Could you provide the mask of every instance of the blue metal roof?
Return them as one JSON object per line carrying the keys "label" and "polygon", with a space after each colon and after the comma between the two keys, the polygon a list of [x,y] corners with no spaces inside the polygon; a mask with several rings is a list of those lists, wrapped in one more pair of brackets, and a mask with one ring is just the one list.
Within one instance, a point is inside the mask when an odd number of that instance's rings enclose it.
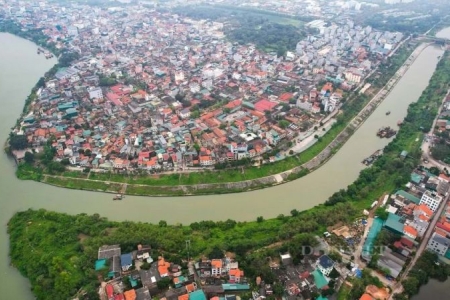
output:
{"label": "blue metal roof", "polygon": [[334,265],[334,261],[329,257],[327,255],[323,255],[319,258],[319,262],[321,266],[325,269],[332,267]]}
{"label": "blue metal roof", "polygon": [[121,266],[127,266],[132,264],[132,258],[131,253],[126,253],[128,254],[122,254],[121,257]]}

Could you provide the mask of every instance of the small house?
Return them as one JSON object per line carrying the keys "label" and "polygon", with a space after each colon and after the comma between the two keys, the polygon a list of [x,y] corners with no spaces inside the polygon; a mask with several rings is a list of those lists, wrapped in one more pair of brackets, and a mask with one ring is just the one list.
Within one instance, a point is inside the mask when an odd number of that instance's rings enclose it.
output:
{"label": "small house", "polygon": [[124,272],[129,270],[132,266],[132,257],[131,253],[126,253],[128,254],[122,254],[120,257],[121,264],[122,270]]}

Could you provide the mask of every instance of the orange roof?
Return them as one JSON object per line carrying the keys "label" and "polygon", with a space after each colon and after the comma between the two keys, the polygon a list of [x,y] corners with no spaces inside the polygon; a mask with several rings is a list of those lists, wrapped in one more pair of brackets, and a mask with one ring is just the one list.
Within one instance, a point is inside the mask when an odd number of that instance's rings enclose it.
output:
{"label": "orange roof", "polygon": [[241,99],[238,99],[234,100],[230,102],[225,105],[226,108],[232,109],[241,105],[242,104],[242,100]]}
{"label": "orange roof", "polygon": [[431,216],[433,213],[431,209],[425,204],[422,204],[418,206],[414,209],[416,210],[420,210],[426,214],[426,215]]}
{"label": "orange roof", "polygon": [[135,300],[136,298],[136,293],[134,289],[124,292],[125,299],[128,300]]}
{"label": "orange roof", "polygon": [[417,230],[411,226],[408,225],[403,227],[405,228],[403,229],[404,233],[411,235],[415,237],[417,236]]}
{"label": "orange roof", "polygon": [[159,275],[168,274],[169,272],[170,263],[167,262],[163,259],[165,258],[160,258],[158,262],[158,272],[161,274]]}
{"label": "orange roof", "polygon": [[447,176],[443,173],[439,175],[439,179],[440,178],[448,182],[450,182],[450,177]]}
{"label": "orange roof", "polygon": [[279,96],[279,100],[283,102],[287,102],[293,97],[293,93],[284,93]]}
{"label": "orange roof", "polygon": [[44,129],[38,129],[35,131],[35,135],[38,136],[43,136],[43,138],[46,134],[46,130]]}
{"label": "orange roof", "polygon": [[327,82],[322,88],[322,90],[326,90],[324,91],[328,90],[333,91],[333,87],[331,82]]}
{"label": "orange roof", "polygon": [[[213,259],[211,262],[211,266],[214,268],[222,268],[223,263],[222,260],[218,259]],[[202,157],[200,157],[200,160],[202,160]]]}
{"label": "orange roof", "polygon": [[187,294],[183,294],[185,295],[178,296],[178,300],[188,300],[189,299],[189,295]]}
{"label": "orange roof", "polygon": [[185,286],[187,291],[187,292],[191,292],[195,291],[195,287],[194,284],[190,283],[192,284],[189,284]]}
{"label": "orange roof", "polygon": [[367,293],[363,294],[360,298],[360,300],[373,300],[373,298],[368,294]]}
{"label": "orange roof", "polygon": [[447,236],[447,232],[446,231],[436,227],[434,231],[438,234],[444,237]]}
{"label": "orange roof", "polygon": [[244,272],[238,269],[232,269],[229,271],[229,275],[231,276],[240,277],[244,275]]}
{"label": "orange roof", "polygon": [[424,215],[420,215],[419,218],[419,219],[423,221],[427,221],[428,222],[429,221],[429,217],[428,217]]}

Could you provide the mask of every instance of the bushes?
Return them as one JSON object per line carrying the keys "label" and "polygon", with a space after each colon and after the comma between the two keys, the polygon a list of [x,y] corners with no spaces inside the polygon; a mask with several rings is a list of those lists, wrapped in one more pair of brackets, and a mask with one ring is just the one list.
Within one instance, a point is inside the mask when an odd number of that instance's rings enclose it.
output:
{"label": "bushes", "polygon": [[437,254],[426,251],[419,258],[414,266],[408,274],[408,276],[402,283],[404,290],[402,296],[410,299],[413,295],[417,294],[419,290],[421,285],[428,283],[429,278],[436,279],[440,281],[446,281],[450,273],[450,266],[443,263],[437,264],[438,259]]}

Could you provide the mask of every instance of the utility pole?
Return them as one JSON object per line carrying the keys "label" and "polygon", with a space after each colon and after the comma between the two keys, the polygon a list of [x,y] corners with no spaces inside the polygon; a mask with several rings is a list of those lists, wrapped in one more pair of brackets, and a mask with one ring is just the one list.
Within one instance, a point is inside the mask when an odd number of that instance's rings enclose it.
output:
{"label": "utility pole", "polygon": [[190,244],[191,246],[190,240],[185,240],[187,253],[187,258],[189,264],[190,258]]}

